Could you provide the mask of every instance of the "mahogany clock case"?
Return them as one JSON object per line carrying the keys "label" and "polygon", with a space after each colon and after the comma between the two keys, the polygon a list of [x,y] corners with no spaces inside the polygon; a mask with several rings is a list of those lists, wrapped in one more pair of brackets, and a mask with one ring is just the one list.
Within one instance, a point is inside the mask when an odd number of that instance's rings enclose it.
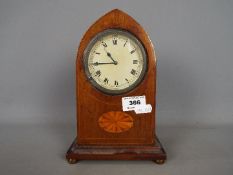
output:
{"label": "mahogany clock case", "polygon": [[[166,154],[155,134],[155,111],[156,81],[156,55],[155,57],[153,46],[148,36],[142,27],[131,17],[125,13],[117,9],[114,9],[95,22],[88,30],[82,38],[78,51],[76,65],[76,83],[77,117],[77,137],[67,152],[66,157],[69,163],[74,163],[79,160],[88,159],[107,159],[144,160],[153,160],[159,163],[163,163],[166,159]],[[132,90],[123,94],[115,95],[106,94],[98,90],[88,81],[83,64],[83,54],[90,41],[99,33],[108,29],[119,29],[127,31],[136,37],[143,45],[146,51],[147,59],[147,71],[141,83]],[[101,127],[100,118],[103,114],[112,113],[116,113],[118,112],[131,116],[133,124],[128,131],[114,133],[108,132]],[[139,115],[132,111],[123,112],[121,101],[122,97],[135,96],[140,96],[145,94],[146,98],[146,102],[152,106],[152,112]]]}

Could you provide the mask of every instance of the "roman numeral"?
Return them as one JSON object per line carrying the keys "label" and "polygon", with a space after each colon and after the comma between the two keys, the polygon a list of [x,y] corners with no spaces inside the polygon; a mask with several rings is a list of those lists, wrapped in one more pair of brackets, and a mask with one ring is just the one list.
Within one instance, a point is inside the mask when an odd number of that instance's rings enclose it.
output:
{"label": "roman numeral", "polygon": [[95,51],[94,52],[95,54],[100,55],[100,53]]}
{"label": "roman numeral", "polygon": [[129,82],[129,81],[126,77],[125,79],[128,84]]}
{"label": "roman numeral", "polygon": [[102,41],[103,42],[101,42],[104,47],[107,47],[107,44],[106,43]]}
{"label": "roman numeral", "polygon": [[135,49],[130,52],[132,54],[137,50]]}
{"label": "roman numeral", "polygon": [[104,80],[105,84],[108,84],[108,80],[109,81],[106,77]]}
{"label": "roman numeral", "polygon": [[138,64],[138,60],[133,60],[133,64]]}
{"label": "roman numeral", "polygon": [[116,81],[114,82],[115,86],[118,86],[119,82],[118,84],[118,81]]}
{"label": "roman numeral", "polygon": [[127,39],[123,46],[125,47],[126,43],[127,45],[128,40]]}
{"label": "roman numeral", "polygon": [[113,40],[113,45],[117,45],[117,40],[118,39],[114,38],[113,38],[112,42]]}
{"label": "roman numeral", "polygon": [[101,75],[101,71],[99,69],[97,72],[96,70],[95,76],[96,76],[100,77]]}
{"label": "roman numeral", "polygon": [[137,75],[136,70],[132,69],[130,73],[133,75],[136,75],[136,73]]}

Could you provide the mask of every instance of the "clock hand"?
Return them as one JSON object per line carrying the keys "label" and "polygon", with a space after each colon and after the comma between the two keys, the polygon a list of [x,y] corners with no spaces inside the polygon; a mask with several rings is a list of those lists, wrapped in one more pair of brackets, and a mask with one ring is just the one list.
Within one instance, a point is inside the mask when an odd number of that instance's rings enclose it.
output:
{"label": "clock hand", "polygon": [[112,64],[117,65],[113,62],[109,63],[104,63],[97,62],[93,63],[90,63],[95,66],[107,64]]}
{"label": "clock hand", "polygon": [[113,59],[110,53],[106,51],[108,57],[111,58],[111,59],[116,66],[118,62]]}
{"label": "clock hand", "polygon": [[112,54],[108,52],[104,46],[104,51],[106,52],[108,57],[112,60],[115,65],[119,64],[117,63],[119,62],[115,61],[111,55]]}

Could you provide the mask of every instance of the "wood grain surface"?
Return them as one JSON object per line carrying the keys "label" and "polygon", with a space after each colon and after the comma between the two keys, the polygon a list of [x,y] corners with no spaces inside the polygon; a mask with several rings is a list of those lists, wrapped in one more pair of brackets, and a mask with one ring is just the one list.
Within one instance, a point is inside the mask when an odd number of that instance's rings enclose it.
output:
{"label": "wood grain surface", "polygon": [[[154,138],[155,134],[155,110],[156,76],[156,58],[154,52],[153,46],[148,36],[142,27],[131,17],[125,13],[117,9],[114,9],[97,20],[86,32],[81,41],[78,51],[76,65],[76,78],[77,122],[77,141],[79,145],[150,145],[154,144],[155,140]],[[148,62],[148,68],[144,80],[133,90],[127,93],[113,96],[102,93],[90,84],[85,74],[83,60],[84,51],[88,44],[95,35],[107,29],[120,29],[128,31],[137,37],[143,45],[146,51]],[[152,112],[150,113],[136,115],[134,111],[125,112],[131,116],[132,116],[134,122],[132,128],[131,128],[125,132],[113,133],[107,132],[101,128],[98,121],[100,117],[105,113],[113,111],[122,111],[122,106],[121,101],[122,97],[131,96],[140,96],[145,94],[147,103],[152,105]]]}

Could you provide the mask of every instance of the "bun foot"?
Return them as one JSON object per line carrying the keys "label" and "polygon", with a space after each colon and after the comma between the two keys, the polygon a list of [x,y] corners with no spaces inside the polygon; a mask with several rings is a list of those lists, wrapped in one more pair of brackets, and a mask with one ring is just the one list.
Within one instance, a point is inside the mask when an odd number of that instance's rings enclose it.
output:
{"label": "bun foot", "polygon": [[79,161],[76,159],[68,158],[67,160],[69,164],[75,164]]}
{"label": "bun foot", "polygon": [[165,163],[165,160],[163,159],[158,159],[153,161],[156,162],[154,163],[161,165]]}

